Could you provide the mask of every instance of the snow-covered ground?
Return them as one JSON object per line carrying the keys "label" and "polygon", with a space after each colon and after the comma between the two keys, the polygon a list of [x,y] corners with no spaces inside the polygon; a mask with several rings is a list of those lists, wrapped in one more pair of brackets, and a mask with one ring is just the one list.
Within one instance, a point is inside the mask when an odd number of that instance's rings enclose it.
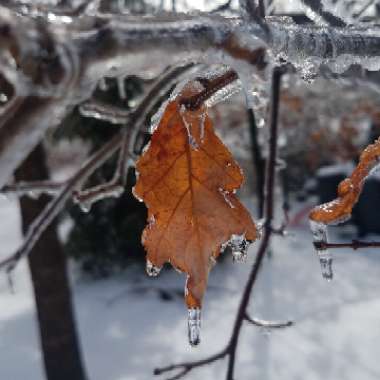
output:
{"label": "snow-covered ground", "polygon": [[[275,238],[272,258],[266,260],[251,302],[251,312],[253,316],[269,319],[294,319],[294,327],[268,332],[248,325],[244,327],[239,346],[236,380],[252,379],[311,380],[315,379],[354,380],[380,379],[380,253],[373,250],[335,252],[334,280],[330,283],[322,279],[317,258],[312,249],[310,232],[304,225],[290,231],[295,235],[287,238]],[[230,257],[213,269],[204,307],[201,346],[192,349],[187,345],[186,326],[186,312],[181,294],[184,286],[184,276],[169,270],[154,279],[141,275],[142,268],[131,269],[122,275],[96,282],[74,276],[73,283],[76,310],[85,361],[90,380],[135,380],[153,379],[152,368],[184,360],[188,361],[214,353],[221,349],[228,339],[241,291],[255,254],[253,246],[246,264],[232,264]],[[43,380],[43,374],[35,321],[35,311],[26,264],[22,262],[13,275],[15,294],[11,294],[5,274],[0,276],[0,380]],[[12,251],[20,241],[19,218],[16,202],[0,199],[0,258]],[[216,363],[190,373],[186,379],[224,379],[226,361]],[[164,301],[158,295],[162,289],[168,290],[173,299]]]}

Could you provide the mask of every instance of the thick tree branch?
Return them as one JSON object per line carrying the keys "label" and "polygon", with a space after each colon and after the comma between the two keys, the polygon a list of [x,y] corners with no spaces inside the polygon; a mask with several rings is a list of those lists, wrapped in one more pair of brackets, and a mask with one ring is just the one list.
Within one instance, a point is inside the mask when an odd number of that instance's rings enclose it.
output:
{"label": "thick tree branch", "polygon": [[[48,128],[57,125],[72,107],[90,98],[98,81],[106,76],[118,76],[123,73],[136,74],[139,69],[143,70],[177,64],[185,60],[193,62],[221,63],[229,65],[238,72],[243,68],[252,71],[252,66],[259,70],[256,63],[256,51],[265,48],[274,57],[281,57],[299,68],[306,58],[318,59],[318,64],[331,63],[343,55],[353,55],[353,62],[366,65],[367,60],[380,57],[380,28],[375,26],[369,29],[351,27],[339,30],[322,28],[318,26],[301,26],[285,23],[275,18],[266,19],[265,26],[250,19],[228,18],[210,14],[139,17],[124,15],[93,15],[72,16],[71,22],[63,22],[61,18],[35,19],[15,13],[4,7],[0,7],[0,50],[13,57],[19,65],[19,69],[13,72],[11,67],[6,66],[7,77],[17,90],[15,96],[19,100],[0,116],[0,187],[4,186],[15,169],[40,140]],[[16,87],[18,82],[26,84],[21,89]],[[142,67],[142,61],[147,65]]]}

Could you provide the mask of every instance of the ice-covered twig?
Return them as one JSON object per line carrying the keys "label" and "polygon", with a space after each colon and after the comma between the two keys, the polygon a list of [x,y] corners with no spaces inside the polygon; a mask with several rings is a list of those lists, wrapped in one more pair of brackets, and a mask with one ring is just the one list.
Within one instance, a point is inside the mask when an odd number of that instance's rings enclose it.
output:
{"label": "ice-covered twig", "polygon": [[121,142],[120,136],[116,135],[89,158],[82,168],[78,170],[74,176],[69,180],[66,183],[58,194],[46,207],[27,230],[24,241],[20,248],[12,255],[0,262],[0,269],[5,268],[8,272],[12,270],[21,258],[29,254],[42,234],[65,205],[66,201],[70,199],[72,192],[86,180],[91,173],[99,167],[109,158],[114,154],[120,146]]}
{"label": "ice-covered twig", "polygon": [[84,190],[73,192],[73,201],[81,207],[83,211],[88,212],[93,204],[94,203],[100,200],[111,197],[120,197],[124,191],[127,171],[129,166],[133,164],[132,158],[134,154],[131,150],[134,144],[131,144],[130,137],[130,129],[122,132],[122,142],[117,165],[113,178],[109,182]]}
{"label": "ice-covered twig", "polygon": [[227,0],[225,3],[218,6],[209,12],[212,13],[216,13],[225,11],[230,10],[231,6],[232,0]]}
{"label": "ice-covered twig", "polygon": [[275,69],[273,74],[271,104],[270,113],[270,125],[269,156],[267,161],[266,174],[265,220],[264,233],[255,260],[243,292],[232,331],[230,339],[225,348],[218,353],[201,360],[176,364],[165,367],[155,369],[153,374],[158,375],[176,370],[180,370],[172,379],[178,379],[183,377],[191,371],[199,367],[213,363],[226,357],[228,358],[228,365],[226,377],[227,380],[232,380],[235,366],[235,357],[241,329],[244,321],[246,321],[247,311],[252,290],[256,282],[260,267],[267,250],[272,234],[271,224],[274,216],[274,191],[276,167],[277,156],[278,122],[278,115],[280,82],[282,74],[282,69]]}
{"label": "ice-covered twig", "polygon": [[274,329],[279,328],[283,328],[293,326],[294,322],[290,320],[284,321],[271,321],[255,318],[251,318],[247,313],[245,316],[245,320],[252,324],[253,325],[258,327],[271,328],[269,329],[274,328]]}
{"label": "ice-covered twig", "polygon": [[64,186],[64,182],[55,182],[48,180],[44,181],[22,182],[6,185],[0,190],[1,193],[6,195],[9,194],[15,194],[18,196],[22,196],[27,195],[32,197],[37,196],[41,194],[50,194],[50,195],[58,193],[60,189]]}
{"label": "ice-covered twig", "polygon": [[368,0],[366,4],[357,12],[352,16],[355,18],[360,18],[363,13],[371,6],[377,1],[375,0]]}
{"label": "ice-covered twig", "polygon": [[198,109],[204,102],[212,97],[216,92],[225,87],[234,81],[238,79],[238,75],[234,70],[229,70],[221,75],[211,79],[204,78],[200,77],[195,79],[203,85],[204,89],[200,92],[190,97],[185,97],[181,99],[181,103],[188,109],[193,111]]}
{"label": "ice-covered twig", "polygon": [[312,20],[316,22],[317,24],[328,25],[341,28],[346,26],[346,22],[340,18],[327,11],[323,9],[323,4],[322,0],[301,0],[307,9],[307,14],[311,16]]}
{"label": "ice-covered twig", "polygon": [[380,247],[380,242],[369,242],[357,240],[352,240],[351,242],[347,243],[332,243],[323,241],[317,242],[317,241],[313,243],[316,249],[319,250],[333,249],[348,248],[355,250],[363,248],[375,248]]}
{"label": "ice-covered twig", "polygon": [[126,124],[130,115],[130,111],[123,110],[118,107],[95,100],[90,100],[81,105],[80,105],[79,109],[81,114],[86,117],[93,118],[108,122],[114,124]]}
{"label": "ice-covered twig", "polygon": [[[29,228],[25,236],[24,242],[18,250],[12,255],[0,262],[0,269],[5,268],[8,272],[12,270],[21,258],[28,255],[42,234],[61,210],[74,191],[80,187],[92,173],[114,154],[126,142],[124,132],[120,131],[89,158],[86,162],[65,184],[58,194],[47,206]],[[129,122],[130,133],[129,134],[129,151],[133,151],[139,132],[143,128],[146,117],[157,107],[157,103],[160,99],[163,89],[167,90],[173,86],[173,81],[189,69],[189,65],[167,70],[147,92],[144,98],[132,113]],[[125,155],[122,159],[127,159]]]}
{"label": "ice-covered twig", "polygon": [[239,5],[242,12],[244,16],[255,21],[259,23],[264,23],[265,21],[265,5],[263,0],[239,0]]}

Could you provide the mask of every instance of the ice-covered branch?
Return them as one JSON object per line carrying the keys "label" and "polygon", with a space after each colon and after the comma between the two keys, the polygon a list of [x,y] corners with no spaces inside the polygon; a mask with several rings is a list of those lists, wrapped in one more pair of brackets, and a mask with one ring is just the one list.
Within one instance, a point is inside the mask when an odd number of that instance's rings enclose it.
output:
{"label": "ice-covered branch", "polygon": [[41,181],[25,182],[20,182],[12,184],[6,185],[0,190],[1,193],[6,195],[9,194],[14,194],[18,196],[22,196],[26,195],[32,197],[37,197],[42,194],[50,194],[50,195],[58,193],[60,189],[64,186],[64,182],[53,182],[49,180],[45,180]]}
{"label": "ice-covered branch", "polygon": [[91,100],[86,102],[79,107],[80,112],[83,116],[93,118],[104,121],[114,124],[126,124],[130,115],[130,111],[126,111],[117,107],[107,104],[101,102],[96,100]]}
{"label": "ice-covered branch", "polygon": [[[127,131],[121,130],[110,140],[91,156],[81,168],[68,180],[64,184],[53,199],[36,219],[29,228],[25,236],[23,243],[19,249],[12,255],[0,262],[0,269],[4,268],[8,271],[12,270],[21,258],[29,254],[45,230],[59,213],[65,205],[66,201],[70,199],[74,192],[80,188],[91,174],[115,153],[121,147],[121,152],[116,174],[116,178],[124,178],[128,163],[128,158],[134,155],[139,134],[144,129],[144,125],[147,115],[157,108],[163,92],[172,88],[174,81],[186,72],[192,65],[185,66],[169,69],[149,88],[146,94],[139,104],[130,115],[129,121],[127,127]],[[96,191],[96,196],[91,193],[92,199],[90,196],[92,202],[96,201],[98,196],[103,195],[100,191]],[[105,187],[106,194],[109,189]]]}
{"label": "ice-covered branch", "polygon": [[127,130],[123,131],[122,142],[117,165],[113,178],[109,182],[84,190],[74,192],[73,197],[74,202],[78,204],[84,212],[90,211],[92,204],[100,200],[107,198],[114,197],[116,198],[121,196],[124,191],[126,183],[125,182],[128,168],[132,162],[134,140],[131,143],[130,134],[131,130]]}
{"label": "ice-covered branch", "polygon": [[371,70],[378,70],[380,63],[380,27],[374,26],[370,29],[361,27],[339,28],[328,28],[315,25],[299,26],[279,18],[266,18],[265,27],[251,18],[231,18],[210,14],[173,15],[145,17],[125,15],[99,15],[94,12],[63,18],[50,13],[44,18],[36,18],[11,11],[5,7],[0,7],[0,60],[7,63],[0,68],[1,75],[14,87],[15,94],[0,117],[0,187],[4,186],[15,169],[42,137],[48,128],[57,125],[72,107],[90,98],[97,83],[106,76],[115,77],[125,74],[133,74],[152,69],[159,71],[168,65],[177,65],[184,62],[220,63],[228,65],[240,75],[263,69],[263,61],[257,62],[257,51],[266,50],[265,61],[288,61],[304,75],[305,67],[317,75],[322,65],[328,65],[332,71],[344,72],[353,62]]}
{"label": "ice-covered branch", "polygon": [[340,18],[324,9],[322,0],[301,0],[306,9],[306,14],[310,16],[312,20],[318,24],[327,25],[338,27],[346,27],[346,22]]}
{"label": "ice-covered branch", "polygon": [[271,329],[278,329],[293,326],[294,322],[290,320],[284,321],[271,321],[255,318],[250,317],[247,313],[245,316],[245,320],[255,326],[260,327]]}

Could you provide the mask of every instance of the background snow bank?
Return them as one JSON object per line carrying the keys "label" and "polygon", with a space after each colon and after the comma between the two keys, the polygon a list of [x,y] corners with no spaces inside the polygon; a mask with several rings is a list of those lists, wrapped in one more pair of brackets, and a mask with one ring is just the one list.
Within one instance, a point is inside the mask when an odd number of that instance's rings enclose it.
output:
{"label": "background snow bank", "polygon": [[[246,325],[241,336],[236,375],[237,380],[268,379],[297,380],[328,379],[363,380],[380,378],[379,346],[380,334],[380,253],[374,250],[350,251],[334,251],[334,279],[330,284],[322,279],[318,261],[312,247],[310,231],[304,226],[290,231],[295,234],[286,239],[275,237],[272,259],[266,259],[251,305],[252,316],[270,319],[294,319],[295,326],[282,330],[272,331],[270,335],[261,329]],[[230,257],[213,269],[203,314],[202,342],[199,348],[190,348],[187,343],[186,328],[186,312],[182,296],[185,277],[173,271],[167,271],[155,279],[142,275],[142,268],[132,268],[122,275],[96,282],[79,279],[72,282],[79,329],[84,353],[84,357],[90,380],[114,380],[153,379],[152,368],[183,360],[191,360],[211,354],[222,348],[229,336],[240,295],[258,244],[249,251],[249,261],[245,264],[232,264]],[[0,274],[0,380],[40,380],[44,378],[36,329],[34,304],[26,262],[22,261],[13,276],[15,294],[11,294],[5,274]],[[16,202],[0,199],[0,258],[10,253],[20,242],[19,216]],[[220,362],[190,373],[187,379],[215,379],[224,378],[226,362]]]}

